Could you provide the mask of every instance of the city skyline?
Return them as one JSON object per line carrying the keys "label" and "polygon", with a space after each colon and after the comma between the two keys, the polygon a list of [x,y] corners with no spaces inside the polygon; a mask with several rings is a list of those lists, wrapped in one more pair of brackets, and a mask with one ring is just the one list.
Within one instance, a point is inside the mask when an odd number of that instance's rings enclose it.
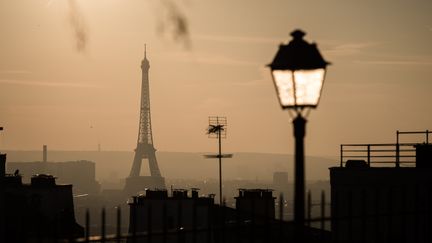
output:
{"label": "city skyline", "polygon": [[[355,2],[333,1],[322,2],[302,1],[236,1],[164,1],[160,4],[153,1],[15,1],[1,0],[0,5],[0,54],[0,121],[5,129],[0,136],[0,149],[5,150],[37,150],[47,143],[52,150],[96,150],[99,143],[103,150],[131,150],[135,149],[141,79],[140,63],[143,58],[145,42],[151,67],[149,72],[153,126],[155,145],[159,151],[198,152],[214,150],[214,142],[208,140],[205,133],[208,115],[226,115],[230,121],[229,135],[224,144],[224,149],[229,152],[293,153],[292,127],[288,113],[280,109],[267,65],[274,56],[280,43],[289,41],[292,29],[301,28],[307,32],[305,39],[316,42],[326,60],[333,64],[329,66],[318,110],[311,112],[306,137],[306,154],[338,156],[340,143],[394,142],[396,130],[426,130],[432,122],[432,116],[426,112],[432,97],[428,94],[432,87],[432,49],[429,44],[432,38],[432,3],[428,1],[359,1]],[[170,15],[174,13],[186,20],[188,31],[177,36]],[[76,41],[77,32],[85,37]],[[74,8],[79,12],[71,13]]]}

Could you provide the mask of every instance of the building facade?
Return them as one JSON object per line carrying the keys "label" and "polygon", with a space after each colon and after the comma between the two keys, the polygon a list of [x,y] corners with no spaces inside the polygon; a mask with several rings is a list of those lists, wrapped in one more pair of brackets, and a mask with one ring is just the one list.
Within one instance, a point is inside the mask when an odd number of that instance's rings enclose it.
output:
{"label": "building facade", "polygon": [[[72,185],[57,185],[53,176],[45,174],[39,174],[31,176],[31,184],[26,184],[22,182],[22,177],[17,171],[13,174],[6,174],[3,169],[1,179],[1,212],[2,242],[28,242],[61,239],[65,239],[83,236],[83,228],[76,223],[74,209],[72,189]],[[0,156],[1,164],[5,163],[5,156]]]}
{"label": "building facade", "polygon": [[[398,143],[390,146],[396,149],[384,149],[385,145],[371,144],[366,146],[367,156],[365,160],[341,160],[341,166],[330,168],[331,196],[332,225],[331,229],[334,242],[415,242],[420,243],[432,242],[432,235],[429,231],[432,227],[432,144],[411,144],[404,147]],[[402,160],[412,156],[414,160],[403,164]],[[386,163],[390,157],[393,163]],[[354,151],[351,147],[345,151]],[[387,161],[380,160],[385,157]],[[359,157],[359,152],[354,156]],[[406,154],[411,151],[411,155]]]}

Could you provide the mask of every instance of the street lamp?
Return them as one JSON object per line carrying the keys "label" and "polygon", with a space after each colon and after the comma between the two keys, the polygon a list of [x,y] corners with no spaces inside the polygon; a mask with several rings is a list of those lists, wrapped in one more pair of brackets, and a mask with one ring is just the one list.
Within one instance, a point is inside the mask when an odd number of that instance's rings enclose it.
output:
{"label": "street lamp", "polygon": [[325,61],[314,43],[310,44],[303,39],[305,32],[300,30],[296,30],[291,33],[293,39],[286,45],[280,45],[279,49],[272,63],[268,65],[270,68],[279,101],[282,108],[294,111],[295,118],[293,119],[295,143],[295,179],[294,202],[294,222],[298,225],[304,225],[305,215],[305,207],[304,203],[305,197],[304,149],[304,141],[306,120],[303,116],[303,111],[316,108],[319,102],[325,76],[326,72],[326,67],[329,63]]}

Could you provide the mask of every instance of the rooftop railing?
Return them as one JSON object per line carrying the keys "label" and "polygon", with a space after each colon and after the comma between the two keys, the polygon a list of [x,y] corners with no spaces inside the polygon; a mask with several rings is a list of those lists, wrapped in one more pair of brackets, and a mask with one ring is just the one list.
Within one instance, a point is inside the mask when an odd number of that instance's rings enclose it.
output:
{"label": "rooftop railing", "polygon": [[[340,144],[340,166],[343,167],[348,160],[364,160],[369,167],[372,164],[381,164],[382,166],[407,167],[414,167],[416,162],[416,151],[415,146],[419,144],[429,144],[429,135],[432,131],[427,130],[425,131],[403,131],[405,132],[397,131],[396,134],[396,143],[368,144]],[[424,134],[424,140],[420,142],[407,142],[401,143],[401,135],[417,135],[419,134]]]}

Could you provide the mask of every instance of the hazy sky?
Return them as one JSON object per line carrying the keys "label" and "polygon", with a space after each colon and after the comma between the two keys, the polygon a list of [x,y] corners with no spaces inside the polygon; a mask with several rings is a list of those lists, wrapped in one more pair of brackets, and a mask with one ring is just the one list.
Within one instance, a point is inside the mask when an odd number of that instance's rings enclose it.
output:
{"label": "hazy sky", "polygon": [[[53,150],[96,150],[99,141],[103,150],[134,150],[137,138],[141,77],[140,63],[143,57],[143,47],[146,42],[150,64],[150,79],[153,131],[155,146],[159,151],[214,151],[217,143],[205,135],[208,115],[222,115],[228,117],[228,136],[223,147],[228,151],[293,153],[292,127],[288,113],[279,107],[269,71],[265,65],[271,62],[280,43],[290,40],[289,33],[296,28],[306,30],[306,40],[316,41],[325,59],[333,63],[329,68],[320,104],[309,116],[306,140],[306,153],[310,155],[338,155],[340,143],[367,143],[394,142],[396,130],[419,130],[432,129],[432,11],[432,1],[428,0],[330,0],[322,1],[300,0],[282,1],[236,0],[187,0],[181,1],[136,0],[0,0],[0,125],[6,128],[0,138],[0,149],[40,149],[45,143]],[[187,21],[189,36],[176,36],[172,19],[183,14]]]}

